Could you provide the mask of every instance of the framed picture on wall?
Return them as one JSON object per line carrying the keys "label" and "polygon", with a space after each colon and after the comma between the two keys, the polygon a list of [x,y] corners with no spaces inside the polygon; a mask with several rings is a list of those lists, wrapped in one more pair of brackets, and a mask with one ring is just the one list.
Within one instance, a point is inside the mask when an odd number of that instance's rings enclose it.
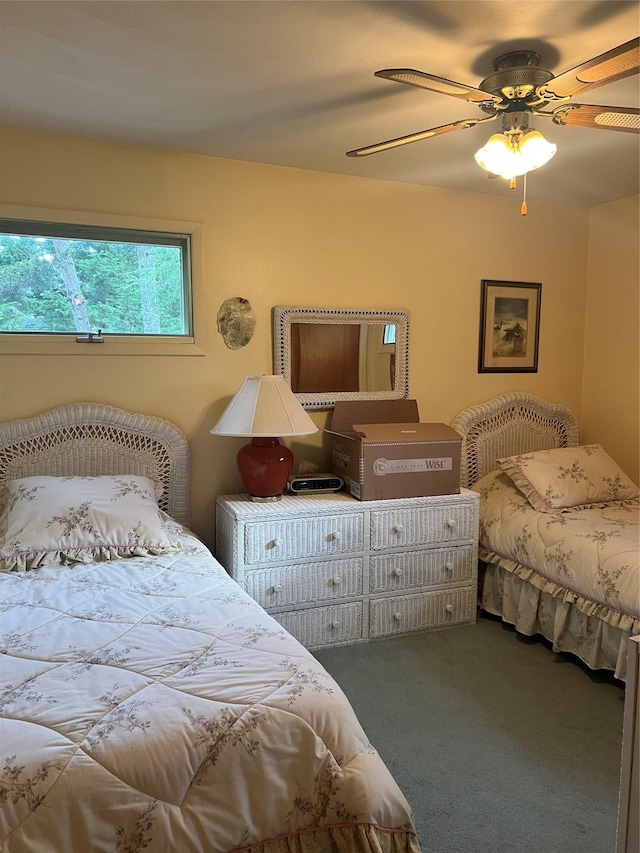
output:
{"label": "framed picture on wall", "polygon": [[541,283],[536,283],[481,280],[481,293],[478,373],[537,372],[538,366],[539,331],[541,296]]}

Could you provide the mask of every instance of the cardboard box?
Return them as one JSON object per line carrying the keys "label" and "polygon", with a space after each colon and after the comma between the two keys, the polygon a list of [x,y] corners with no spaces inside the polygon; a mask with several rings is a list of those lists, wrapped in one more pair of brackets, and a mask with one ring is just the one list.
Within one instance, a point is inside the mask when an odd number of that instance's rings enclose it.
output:
{"label": "cardboard box", "polygon": [[413,400],[376,401],[336,402],[330,429],[324,430],[331,436],[332,454],[332,471],[344,479],[346,491],[359,500],[376,500],[460,493],[460,472],[461,436],[451,427],[442,423],[420,423],[417,402]]}

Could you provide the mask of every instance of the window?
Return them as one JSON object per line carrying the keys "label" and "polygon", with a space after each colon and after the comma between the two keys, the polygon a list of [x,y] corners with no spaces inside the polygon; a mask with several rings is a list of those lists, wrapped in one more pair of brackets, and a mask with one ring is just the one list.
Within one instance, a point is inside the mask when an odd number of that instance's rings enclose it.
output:
{"label": "window", "polygon": [[[0,350],[6,353],[35,354],[203,354],[196,344],[198,321],[195,308],[202,305],[200,294],[202,286],[200,226],[196,223],[167,221],[56,211],[0,207]],[[79,344],[101,341],[106,346],[88,347]]]}
{"label": "window", "polygon": [[102,331],[107,334],[126,335],[191,335],[191,316],[189,294],[189,236],[107,228],[68,226],[53,223],[0,220],[0,333],[82,333]]}
{"label": "window", "polygon": [[383,339],[382,341],[383,345],[395,345],[396,339],[396,329],[395,325],[385,325],[383,328]]}

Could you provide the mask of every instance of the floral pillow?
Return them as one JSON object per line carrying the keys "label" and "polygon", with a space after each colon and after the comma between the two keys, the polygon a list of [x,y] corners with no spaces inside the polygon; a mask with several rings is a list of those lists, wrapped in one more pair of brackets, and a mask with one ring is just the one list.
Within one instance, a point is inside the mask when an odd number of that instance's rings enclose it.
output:
{"label": "floral pillow", "polygon": [[155,498],[154,483],[148,478],[132,475],[89,477],[70,476],[64,477],[36,476],[7,481],[4,487],[4,506],[0,519],[0,571],[21,571],[46,566],[105,561],[123,557],[163,554],[180,548],[179,540],[171,536],[163,520]]}
{"label": "floral pillow", "polygon": [[640,490],[620,468],[599,443],[570,448],[558,448],[509,457],[498,460],[500,467],[523,493],[536,510],[546,512],[615,503],[619,504],[638,497]]}

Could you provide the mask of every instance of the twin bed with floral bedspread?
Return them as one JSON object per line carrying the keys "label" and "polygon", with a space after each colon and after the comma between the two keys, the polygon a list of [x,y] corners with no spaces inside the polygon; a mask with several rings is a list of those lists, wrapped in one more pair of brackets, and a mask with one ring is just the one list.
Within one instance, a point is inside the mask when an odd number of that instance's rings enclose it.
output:
{"label": "twin bed with floral bedspread", "polygon": [[0,426],[0,843],[3,853],[178,851],[184,853],[419,853],[409,805],[367,737],[341,689],[314,657],[240,589],[189,528],[189,453],[184,435],[169,422],[97,404],[77,404]]}
{"label": "twin bed with floral bedspread", "polygon": [[570,410],[525,393],[508,393],[461,411],[451,423],[463,437],[462,484],[481,493],[479,557],[483,565],[480,608],[500,617],[525,635],[541,634],[551,642],[556,651],[572,652],[591,668],[611,670],[620,679],[625,680],[627,638],[640,633],[639,489],[599,444],[580,445],[577,423]]}

